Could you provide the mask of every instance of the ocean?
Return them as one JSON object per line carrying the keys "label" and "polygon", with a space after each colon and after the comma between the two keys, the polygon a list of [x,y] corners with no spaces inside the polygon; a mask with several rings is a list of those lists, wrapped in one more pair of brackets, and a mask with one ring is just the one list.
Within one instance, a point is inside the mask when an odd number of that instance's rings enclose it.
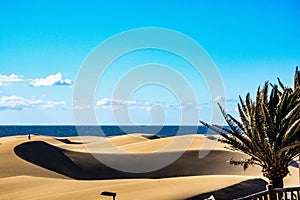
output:
{"label": "ocean", "polygon": [[[81,136],[112,136],[130,134],[135,133],[154,134],[161,137],[165,137],[178,135],[195,134],[207,134],[209,130],[203,126],[141,126],[77,126],[67,125],[63,126],[45,125],[36,125],[32,126],[26,125],[27,126],[22,125],[14,126],[10,125],[8,126],[2,125],[0,128],[0,137],[21,135],[34,134],[50,136],[58,137]],[[213,134],[210,130],[209,134]]]}

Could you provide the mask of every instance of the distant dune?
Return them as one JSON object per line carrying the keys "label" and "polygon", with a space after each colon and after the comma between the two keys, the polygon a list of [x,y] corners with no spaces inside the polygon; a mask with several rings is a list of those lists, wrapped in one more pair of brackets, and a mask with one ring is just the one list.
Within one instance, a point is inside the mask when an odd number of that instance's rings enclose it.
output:
{"label": "distant dune", "polygon": [[[242,167],[229,165],[227,161],[232,157],[236,159],[245,158],[244,154],[224,149],[222,144],[216,143],[212,150],[204,148],[205,142],[216,140],[202,135],[190,135],[177,137],[174,143],[175,137],[159,138],[149,135],[134,134],[105,138],[93,137],[79,137],[57,138],[33,135],[30,141],[26,136],[16,136],[0,138],[0,199],[20,199],[24,200],[35,199],[82,199],[83,195],[87,199],[112,199],[107,197],[100,197],[100,192],[105,190],[117,192],[117,199],[125,200],[142,199],[202,199],[201,194],[207,195],[217,190],[222,191],[230,186],[238,188],[243,186],[250,181],[253,191],[258,191],[264,188],[265,181],[261,176],[260,167],[250,167],[247,171],[243,171]],[[146,163],[150,163],[154,159],[166,159],[178,153],[183,153],[180,157],[168,166],[151,172],[135,173],[122,172],[105,165],[95,158],[99,157],[111,160],[116,166],[129,165],[139,167]],[[299,185],[298,165],[290,166],[291,175],[285,179],[285,185]],[[199,149],[207,155],[199,160]],[[186,141],[192,141],[187,148],[180,144]],[[108,139],[118,150],[104,143]],[[93,155],[87,151],[93,151]]]}

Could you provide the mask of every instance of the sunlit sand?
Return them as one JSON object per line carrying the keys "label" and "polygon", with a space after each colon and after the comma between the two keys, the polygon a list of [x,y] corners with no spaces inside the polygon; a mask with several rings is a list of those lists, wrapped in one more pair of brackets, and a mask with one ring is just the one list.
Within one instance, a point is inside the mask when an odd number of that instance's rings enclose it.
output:
{"label": "sunlit sand", "polygon": [[[111,197],[100,196],[100,191],[112,191],[117,193],[117,199],[127,200],[140,199],[184,199],[230,186],[248,180],[262,177],[260,167],[251,167],[244,172],[242,167],[229,165],[227,161],[232,157],[236,159],[245,158],[243,154],[225,149],[223,145],[217,142],[215,138],[199,135],[190,135],[152,139],[149,135],[134,134],[106,138],[91,137],[80,137],[58,138],[32,135],[31,140],[26,136],[16,136],[0,138],[0,199],[18,199],[22,200],[43,199],[84,199],[111,199]],[[96,155],[102,154],[121,163],[126,159],[130,159],[134,156],[141,161],[157,155],[169,156],[179,152],[183,153],[181,157],[169,165],[154,172],[136,173],[119,172],[101,163],[87,152],[92,152]],[[289,167],[291,173],[285,180],[285,186],[299,185],[299,177],[297,165]],[[204,158],[199,159],[199,150],[208,152]],[[208,142],[215,145],[208,148]]]}

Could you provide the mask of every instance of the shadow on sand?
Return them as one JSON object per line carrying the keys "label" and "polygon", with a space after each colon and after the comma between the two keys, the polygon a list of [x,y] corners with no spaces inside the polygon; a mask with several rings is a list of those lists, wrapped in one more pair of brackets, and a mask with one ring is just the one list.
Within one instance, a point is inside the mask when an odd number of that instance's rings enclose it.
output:
{"label": "shadow on sand", "polygon": [[266,190],[266,187],[267,183],[265,180],[261,179],[253,179],[245,181],[231,186],[218,190],[207,193],[201,194],[194,197],[189,198],[186,200],[202,200],[211,197],[211,195],[213,195],[215,199],[230,200],[246,196],[252,194],[262,191]]}
{"label": "shadow on sand", "polygon": [[[260,169],[250,169],[246,172],[241,169],[225,163],[233,156],[232,152],[219,150],[213,150],[205,157],[201,159],[198,158],[199,151],[187,151],[183,153],[181,157],[169,165],[161,169],[155,171],[144,173],[130,173],[116,170],[107,166],[100,162],[92,155],[87,153],[71,151],[54,146],[42,141],[33,141],[20,144],[14,148],[15,153],[21,158],[36,165],[69,177],[74,179],[83,180],[117,179],[124,178],[161,178],[185,176],[206,175],[247,175],[255,170],[255,173],[259,173]],[[113,161],[117,165],[132,165],[137,168],[144,163],[151,163],[154,157],[156,158],[163,159],[169,158],[173,154],[179,152],[155,152],[157,153],[135,154],[128,153],[126,154],[97,154],[97,156]],[[235,153],[234,156],[236,159],[243,158],[243,154]]]}

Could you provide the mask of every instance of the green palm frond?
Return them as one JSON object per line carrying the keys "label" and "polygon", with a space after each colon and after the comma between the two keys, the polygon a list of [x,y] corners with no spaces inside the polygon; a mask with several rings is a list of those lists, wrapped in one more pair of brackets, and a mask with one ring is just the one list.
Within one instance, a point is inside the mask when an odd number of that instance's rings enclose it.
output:
{"label": "green palm frond", "polygon": [[[296,67],[295,82],[294,90],[284,85],[278,77],[279,90],[277,85],[266,82],[261,89],[259,86],[256,95],[255,100],[251,99],[250,94],[247,94],[244,101],[239,95],[238,111],[240,120],[235,119],[232,115],[229,114],[218,104],[222,114],[229,127],[229,128],[217,125],[210,125],[204,122],[200,121],[205,126],[220,134],[222,137],[220,141],[228,145],[231,149],[240,151],[250,156],[252,158],[241,161],[229,161],[233,164],[243,165],[244,169],[251,165],[259,165],[263,167],[264,174],[272,178],[272,170],[279,166],[287,167],[289,162],[300,153],[300,146],[299,142],[300,138],[300,73]],[[283,170],[284,174],[289,170]],[[271,85],[271,90],[268,89]]]}

